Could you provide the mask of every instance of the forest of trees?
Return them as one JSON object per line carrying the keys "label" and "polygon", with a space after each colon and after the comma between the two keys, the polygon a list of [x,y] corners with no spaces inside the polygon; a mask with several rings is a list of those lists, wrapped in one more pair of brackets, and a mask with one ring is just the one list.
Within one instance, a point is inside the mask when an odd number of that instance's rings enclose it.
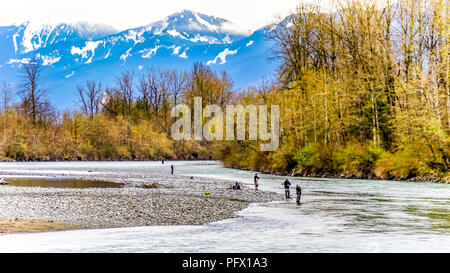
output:
{"label": "forest of trees", "polygon": [[207,143],[191,141],[175,141],[170,138],[170,130],[174,119],[171,115],[171,108],[179,103],[192,104],[193,96],[201,96],[208,99],[203,103],[223,105],[230,104],[232,83],[226,72],[215,73],[206,65],[195,63],[191,71],[186,71],[149,69],[141,75],[126,71],[117,76],[115,83],[111,86],[103,87],[100,82],[90,81],[77,86],[79,111],[59,113],[49,104],[47,92],[42,88],[39,75],[41,68],[39,62],[31,61],[22,66],[22,77],[16,91],[8,84],[4,84],[0,89],[2,105],[0,119],[0,159],[7,160],[142,160],[167,158],[178,159],[207,159],[211,158]]}
{"label": "forest of trees", "polygon": [[[329,13],[322,12],[318,5],[300,4],[293,15],[272,26],[267,38],[276,42],[271,56],[282,61],[275,81],[240,90],[233,90],[232,80],[226,72],[216,72],[203,64],[195,63],[190,71],[151,69],[138,75],[131,71],[121,72],[112,86],[103,86],[100,81],[89,81],[76,87],[79,97],[79,111],[58,113],[49,102],[47,94],[39,78],[40,64],[34,61],[22,66],[22,77],[14,87],[7,82],[0,87],[0,160],[136,160],[170,158],[177,159],[220,159],[226,166],[275,173],[317,176],[336,176],[390,179],[429,178],[450,180],[450,116],[448,3],[443,0],[404,0],[394,1],[346,0],[336,3]],[[182,102],[192,107],[194,96],[203,97],[203,104],[216,104],[224,108],[228,104],[280,105],[280,147],[274,152],[260,152],[258,141],[173,141],[169,132],[175,119],[170,115],[172,106]]]}
{"label": "forest of trees", "polygon": [[278,72],[278,83],[268,89],[250,92],[239,100],[243,103],[279,104],[281,112],[280,123],[280,149],[270,153],[259,153],[250,147],[259,147],[249,142],[229,142],[218,156],[227,166],[278,173],[320,176],[368,177],[386,179],[406,179],[414,177],[430,177],[450,181],[450,119],[448,2],[439,0],[412,0],[384,1],[382,5],[374,1],[348,0],[335,4],[332,13],[321,13],[319,6],[302,4],[290,18],[273,27],[268,37],[277,43],[272,55],[282,59]]}

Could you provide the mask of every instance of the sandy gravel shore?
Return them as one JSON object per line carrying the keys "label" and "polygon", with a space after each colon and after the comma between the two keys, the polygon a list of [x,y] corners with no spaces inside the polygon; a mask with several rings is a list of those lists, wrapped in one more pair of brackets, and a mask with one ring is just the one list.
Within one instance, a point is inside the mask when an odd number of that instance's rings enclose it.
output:
{"label": "sandy gravel shore", "polygon": [[31,232],[54,231],[62,230],[79,229],[80,227],[78,226],[55,222],[51,221],[47,221],[39,219],[24,219],[14,218],[16,219],[8,218],[0,218],[0,233],[8,233]]}
{"label": "sandy gravel shore", "polygon": [[[92,175],[67,176],[59,173],[57,177],[68,177],[76,179],[85,179],[118,182],[125,183],[124,188],[92,188],[82,189],[60,188],[18,187],[4,185],[0,186],[0,219],[0,232],[22,232],[60,230],[78,228],[105,228],[156,225],[197,225],[232,217],[236,217],[236,212],[245,208],[252,202],[264,202],[282,199],[280,194],[258,191],[244,186],[242,190],[234,190],[230,189],[232,182],[224,180],[215,180],[208,178],[200,178],[190,179],[189,177],[173,175],[153,175],[132,174],[104,173]],[[211,195],[205,195],[205,191],[210,191]],[[8,174],[21,174],[8,172]]]}

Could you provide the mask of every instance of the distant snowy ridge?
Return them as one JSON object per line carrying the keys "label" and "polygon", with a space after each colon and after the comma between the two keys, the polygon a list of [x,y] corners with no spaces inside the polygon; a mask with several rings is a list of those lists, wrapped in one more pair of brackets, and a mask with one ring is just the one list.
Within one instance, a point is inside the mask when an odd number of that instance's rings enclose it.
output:
{"label": "distant snowy ridge", "polygon": [[40,24],[28,22],[16,25],[0,27],[0,82],[14,82],[19,77],[20,67],[34,58],[42,64],[42,81],[52,93],[52,99],[60,106],[72,103],[76,96],[76,84],[82,84],[87,80],[99,80],[106,86],[115,81],[115,76],[123,70],[131,70],[142,74],[145,68],[153,67],[186,70],[191,69],[193,62],[199,62],[209,66],[212,70],[226,70],[232,77],[236,88],[255,83],[274,74],[275,62],[267,63],[267,53],[272,46],[271,42],[265,39],[265,33],[270,29],[264,28],[245,34],[232,30],[238,27],[224,19],[187,10],[183,10],[158,21],[142,26],[121,31],[117,31],[107,26],[84,23],[76,23]]}

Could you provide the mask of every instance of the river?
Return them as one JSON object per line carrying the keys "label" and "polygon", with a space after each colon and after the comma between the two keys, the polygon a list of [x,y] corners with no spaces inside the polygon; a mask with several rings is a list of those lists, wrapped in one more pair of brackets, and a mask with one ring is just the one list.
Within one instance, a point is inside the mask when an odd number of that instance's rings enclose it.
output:
{"label": "river", "polygon": [[[240,217],[198,226],[153,226],[106,229],[99,229],[0,235],[0,252],[450,252],[450,185],[429,183],[340,179],[328,179],[289,177],[292,185],[301,184],[303,188],[302,205],[296,205],[295,200],[281,200],[276,202],[251,205],[246,209],[237,213]],[[76,174],[110,172],[139,172],[170,173],[170,165],[174,164],[176,173],[189,176],[201,176],[239,181],[252,187],[253,172],[224,168],[216,161],[166,161],[164,165],[159,162],[48,162],[0,163],[0,170],[14,170],[23,173],[39,173],[44,176],[71,173]],[[281,183],[286,177],[260,174],[260,190],[284,193]]]}

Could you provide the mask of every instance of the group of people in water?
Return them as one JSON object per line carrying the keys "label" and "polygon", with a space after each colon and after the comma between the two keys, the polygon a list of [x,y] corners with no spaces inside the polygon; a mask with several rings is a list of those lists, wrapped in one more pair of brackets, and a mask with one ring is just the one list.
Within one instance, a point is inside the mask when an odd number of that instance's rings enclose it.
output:
{"label": "group of people in water", "polygon": [[[290,194],[290,190],[291,184],[289,180],[288,179],[284,179],[286,180],[281,184],[284,185],[286,199],[290,199],[291,198]],[[301,185],[297,184],[296,187],[296,194],[297,198],[296,200],[297,204],[300,204],[301,195],[302,193],[302,189]],[[260,178],[257,173],[255,173],[254,178],[255,191],[256,190],[258,190],[258,183]],[[241,188],[239,183],[237,181],[236,184],[231,187],[236,190]],[[173,176],[174,172],[174,167],[175,166],[171,165],[171,173]],[[164,160],[162,160],[162,164],[164,164]]]}
{"label": "group of people in water", "polygon": [[[171,167],[171,173],[173,176],[174,172],[174,165],[169,166]],[[163,158],[162,161],[163,166],[165,161]]]}
{"label": "group of people in water", "polygon": [[[290,190],[291,184],[289,180],[288,179],[284,179],[286,180],[282,183],[280,184],[284,185],[286,199],[290,199],[291,198],[290,194]],[[297,204],[300,204],[302,189],[301,185],[297,184],[296,187],[296,194],[297,198],[296,200]],[[256,172],[254,176],[254,181],[255,189],[258,190],[258,183],[260,178]]]}

